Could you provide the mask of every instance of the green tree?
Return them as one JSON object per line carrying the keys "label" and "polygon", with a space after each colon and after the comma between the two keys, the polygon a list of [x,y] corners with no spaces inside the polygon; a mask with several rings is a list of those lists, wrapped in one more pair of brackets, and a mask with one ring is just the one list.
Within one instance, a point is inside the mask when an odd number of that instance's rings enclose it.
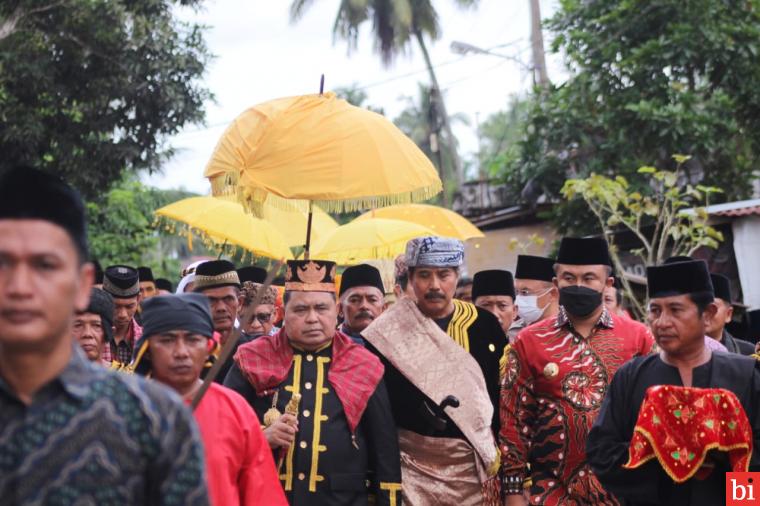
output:
{"label": "green tree", "polygon": [[[719,188],[687,184],[683,168],[690,157],[681,155],[675,155],[676,170],[672,171],[661,170],[648,166],[640,167],[636,172],[647,179],[650,191],[643,194],[631,186],[626,178],[619,175],[614,178],[593,174],[587,178],[566,180],[561,191],[564,197],[571,199],[579,197],[590,209],[611,246],[610,251],[616,271],[620,273],[624,271],[615,242],[616,233],[626,230],[634,235],[641,246],[630,251],[645,265],[659,265],[670,255],[690,255],[701,247],[717,248],[724,235],[708,224],[709,217],[705,209],[711,196],[722,192]],[[621,275],[621,280],[637,316],[642,319],[646,312],[642,301],[636,299],[627,278]]]}
{"label": "green tree", "polygon": [[[532,186],[534,195],[541,193],[558,200],[565,179],[597,174],[626,176],[634,188],[645,183],[631,168],[651,163],[672,170],[671,152],[690,153],[691,159],[681,168],[690,183],[721,186],[727,199],[747,197],[760,150],[760,66],[756,65],[760,48],[760,0],[733,2],[662,0],[655,2],[640,0],[601,0],[597,1],[563,0],[560,9],[547,25],[554,35],[553,50],[565,54],[571,77],[563,85],[537,92],[518,160],[507,169],[506,178],[517,187]],[[577,203],[559,206],[555,215],[562,231],[588,232],[590,222]]]}
{"label": "green tree", "polygon": [[345,100],[352,105],[370,110],[379,114],[384,115],[384,108],[376,107],[367,103],[368,95],[363,89],[358,88],[356,84],[351,85],[353,86],[337,88],[334,91],[336,96]]}
{"label": "green tree", "polygon": [[524,139],[530,104],[530,98],[514,96],[510,100],[507,109],[491,114],[478,126],[479,148],[477,156],[478,164],[485,175],[498,178],[504,175],[505,167],[511,167],[520,157],[520,143]]}
{"label": "green tree", "polygon": [[[446,131],[441,131],[438,115],[430,111],[436,106],[431,102],[434,95],[430,87],[419,83],[417,97],[405,96],[406,107],[393,121],[396,126],[417,144],[420,148],[437,167],[442,180],[448,183],[446,190],[448,196],[455,191],[457,186],[447,175],[452,175],[455,169],[454,161],[452,160],[450,151],[441,149],[441,145],[453,145],[456,149],[457,143],[456,138],[450,138]],[[452,123],[468,124],[468,118],[463,114],[456,114],[449,118]],[[436,139],[435,151],[431,140],[437,132],[441,133],[441,138]]]}
{"label": "green tree", "polygon": [[[441,32],[437,12],[431,0],[344,0],[340,3],[333,27],[334,36],[346,40],[350,51],[358,47],[358,38],[360,26],[366,22],[371,22],[375,47],[385,65],[389,66],[398,55],[408,52],[410,45],[416,43],[420,50],[426,63],[432,86],[441,97],[441,90],[428,52],[426,39],[434,41],[440,38]],[[293,0],[290,7],[291,19],[295,21],[299,20],[314,0]],[[444,102],[441,98],[439,111],[443,129],[449,139],[454,139]],[[456,168],[455,175],[460,184],[462,177],[461,162],[453,144],[448,144],[450,155]],[[477,0],[454,0],[460,7],[471,7],[477,4]]]}
{"label": "green tree", "polygon": [[[164,190],[148,187],[137,181],[129,178],[117,184],[96,202],[87,202],[90,247],[92,256],[100,261],[104,267],[115,264],[123,264],[135,266],[144,265],[150,266],[157,277],[166,277],[176,281],[182,260],[191,255],[186,238],[169,234],[159,227],[155,227],[154,211],[163,206],[194,194],[180,190]],[[208,254],[200,240],[193,243],[193,254]]]}
{"label": "green tree", "polygon": [[165,146],[165,139],[187,124],[199,122],[204,118],[203,102],[211,96],[199,83],[209,58],[200,26],[179,21],[176,17],[178,6],[198,6],[198,0],[11,0],[0,3],[0,150],[3,154],[0,169],[19,163],[57,171],[90,198],[107,188],[125,171],[157,169],[172,151]]}

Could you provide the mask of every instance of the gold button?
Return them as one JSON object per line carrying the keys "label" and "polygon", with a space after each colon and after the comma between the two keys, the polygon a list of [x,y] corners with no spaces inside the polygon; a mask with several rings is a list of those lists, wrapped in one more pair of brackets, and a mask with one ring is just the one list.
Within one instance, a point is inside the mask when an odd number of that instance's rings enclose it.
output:
{"label": "gold button", "polygon": [[302,441],[299,446],[303,449],[307,448],[307,443],[304,441]]}
{"label": "gold button", "polygon": [[303,416],[308,418],[310,415],[311,414],[309,410],[304,410],[303,412]]}
{"label": "gold button", "polygon": [[299,473],[298,476],[298,480],[303,481],[305,478],[305,474],[303,473]]}
{"label": "gold button", "polygon": [[305,383],[305,387],[307,390],[311,390],[312,388],[312,384],[311,382],[307,382]]}
{"label": "gold button", "polygon": [[309,353],[306,357],[307,361],[312,361],[314,360],[314,356],[310,354]]}

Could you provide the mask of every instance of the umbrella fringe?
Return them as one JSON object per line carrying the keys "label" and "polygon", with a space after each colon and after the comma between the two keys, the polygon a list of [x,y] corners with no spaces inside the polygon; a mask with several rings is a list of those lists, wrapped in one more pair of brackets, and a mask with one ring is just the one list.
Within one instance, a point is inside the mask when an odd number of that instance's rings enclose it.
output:
{"label": "umbrella fringe", "polygon": [[[257,217],[263,217],[264,209],[264,204],[286,211],[308,211],[308,200],[300,199],[290,199],[273,194],[262,188],[247,188],[238,186],[238,175],[234,173],[228,173],[210,179],[213,196],[235,196],[240,203],[247,211]],[[430,199],[442,191],[442,185],[438,180],[435,184],[410,191],[387,195],[366,196],[339,200],[329,200],[316,199],[311,201],[327,213],[348,213],[398,204],[404,204],[422,202]]]}

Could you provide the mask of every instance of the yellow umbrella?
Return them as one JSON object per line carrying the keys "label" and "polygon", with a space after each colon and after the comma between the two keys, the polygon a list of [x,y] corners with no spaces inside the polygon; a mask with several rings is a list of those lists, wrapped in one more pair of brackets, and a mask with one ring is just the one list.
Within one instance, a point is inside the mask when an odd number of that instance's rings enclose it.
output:
{"label": "yellow umbrella", "polygon": [[[289,208],[287,205],[279,206],[265,205],[262,214],[262,219],[272,224],[283,236],[289,247],[304,246],[307,234],[308,214],[292,203]],[[313,207],[311,235],[314,241],[318,240],[325,235],[338,227],[338,223],[328,214],[319,207]]]}
{"label": "yellow umbrella", "polygon": [[334,261],[341,265],[351,265],[374,259],[387,259],[392,258],[404,252],[406,244],[409,240],[418,237],[440,235],[429,228],[413,223],[396,220],[377,219],[353,221],[334,230],[314,245],[313,257]]}
{"label": "yellow umbrella", "polygon": [[461,240],[486,237],[482,232],[464,217],[455,212],[439,206],[420,204],[399,204],[373,210],[359,216],[356,220],[361,220],[377,218],[393,219],[420,224],[434,230],[437,235],[457,238]]}
{"label": "yellow umbrella", "polygon": [[255,255],[278,259],[292,259],[292,253],[281,233],[270,223],[246,213],[238,203],[212,197],[190,197],[165,206],[154,212],[158,216],[185,224],[189,241],[192,234],[196,234],[218,245],[227,243],[241,247]]}
{"label": "yellow umbrella", "polygon": [[277,206],[284,199],[298,201],[304,211],[309,203],[314,203],[328,212],[346,212],[392,204],[426,200],[441,191],[442,185],[433,165],[420,149],[391,122],[381,115],[353,106],[329,93],[271,100],[246,110],[232,122],[220,139],[205,170],[205,175],[211,182],[213,195],[233,194],[253,213],[260,217],[264,201]]}

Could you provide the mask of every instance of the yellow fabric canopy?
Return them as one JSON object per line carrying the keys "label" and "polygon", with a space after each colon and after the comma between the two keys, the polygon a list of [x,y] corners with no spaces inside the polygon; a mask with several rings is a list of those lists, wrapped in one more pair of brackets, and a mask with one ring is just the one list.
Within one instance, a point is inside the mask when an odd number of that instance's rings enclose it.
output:
{"label": "yellow fabric canopy", "polygon": [[418,237],[440,235],[429,228],[413,223],[396,220],[380,219],[355,220],[334,230],[314,245],[312,257],[336,262],[341,265],[354,265],[367,260],[378,259],[391,259],[405,251],[406,243],[411,239]]}
{"label": "yellow fabric canopy", "polygon": [[435,168],[422,151],[391,122],[383,116],[368,110],[352,106],[332,93],[276,99],[251,107],[236,118],[221,137],[203,174],[211,181],[213,195],[233,194],[253,213],[260,217],[264,201],[276,206],[283,199],[296,200],[304,211],[305,202],[311,201],[328,212],[346,212],[397,203],[405,203],[426,200],[441,191],[442,185]]}
{"label": "yellow fabric canopy", "polygon": [[439,206],[423,204],[399,204],[373,210],[359,216],[356,220],[361,220],[377,218],[393,219],[415,223],[425,226],[433,230],[437,235],[456,238],[462,240],[485,237],[483,233],[469,221],[458,213]]}
{"label": "yellow fabric canopy", "polygon": [[191,197],[172,203],[155,211],[156,215],[185,225],[183,232],[197,235],[212,242],[218,247],[226,243],[241,247],[255,255],[278,259],[291,259],[292,254],[285,239],[275,226],[264,220],[255,217],[245,212],[240,204],[226,200],[212,197]]}

